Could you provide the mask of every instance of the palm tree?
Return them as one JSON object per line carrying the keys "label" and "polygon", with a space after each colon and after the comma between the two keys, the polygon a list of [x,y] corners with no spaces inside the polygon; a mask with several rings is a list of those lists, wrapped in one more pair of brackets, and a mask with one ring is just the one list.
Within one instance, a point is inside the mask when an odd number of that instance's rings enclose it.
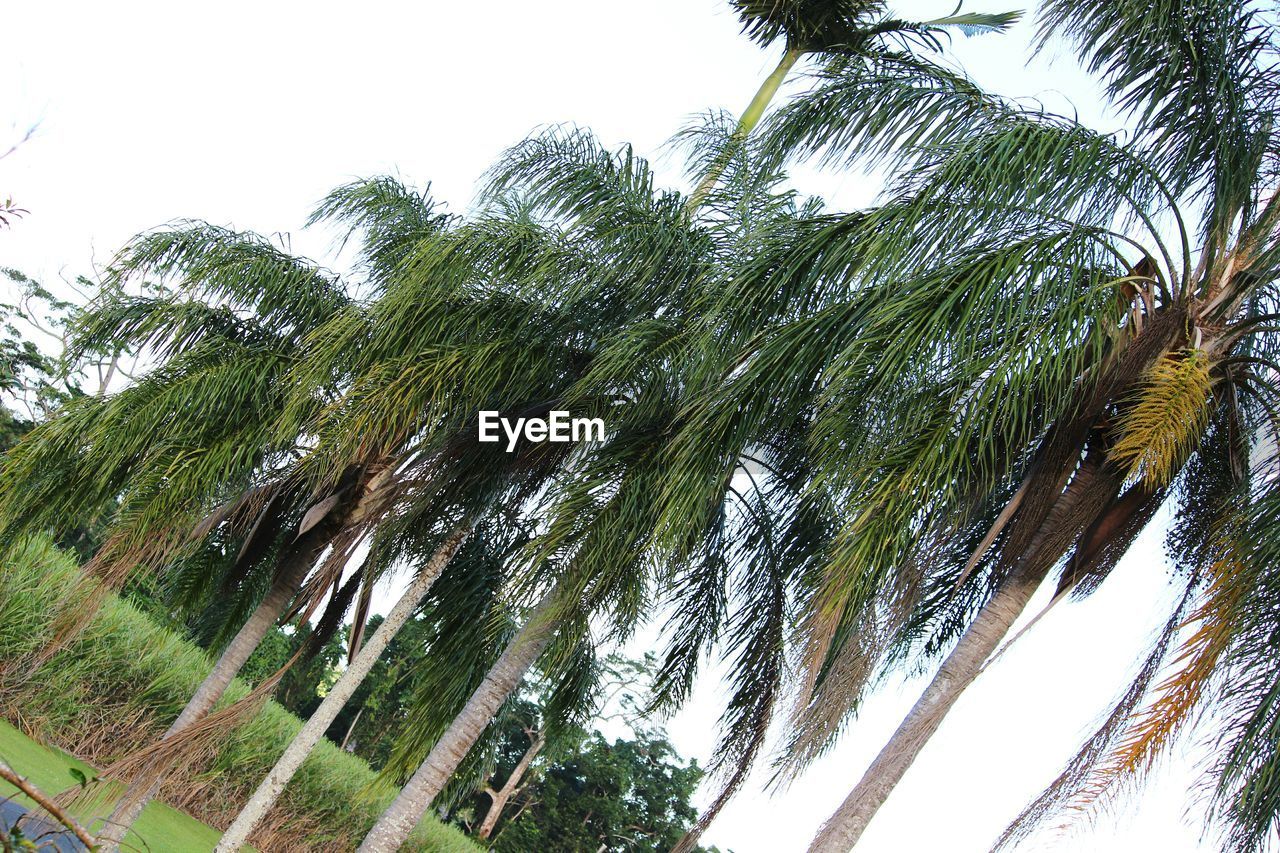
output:
{"label": "palm tree", "polygon": [[[365,840],[365,849],[390,849],[400,844],[456,771],[495,714],[558,635],[603,608],[613,610],[612,623],[623,633],[639,622],[645,577],[654,558],[648,548],[666,472],[660,461],[682,383],[677,355],[683,317],[726,264],[735,222],[691,229],[681,199],[672,193],[654,197],[646,166],[627,151],[611,156],[584,134],[535,138],[514,150],[493,183],[503,189],[519,181],[528,196],[546,205],[564,205],[563,198],[584,199],[571,211],[578,221],[570,232],[586,233],[592,243],[593,276],[584,283],[557,278],[538,282],[541,297],[567,303],[575,317],[631,310],[634,315],[599,323],[598,330],[620,329],[608,336],[597,333],[594,351],[561,395],[562,404],[573,411],[599,415],[610,421],[611,437],[559,476],[539,504],[544,530],[534,543],[529,562],[560,566],[550,587],[425,756],[419,755],[408,783]],[[685,554],[666,560],[669,581],[685,565],[708,597],[729,567],[743,558],[707,540],[724,541],[746,502],[736,493],[739,504],[726,513],[708,513],[704,536],[690,534]],[[671,652],[665,697],[677,703],[686,693],[702,648],[715,634],[714,621],[697,620],[691,604],[685,628],[711,632]],[[712,198],[732,215],[743,211],[741,189],[717,192]],[[662,284],[658,304],[638,302],[627,290],[652,293],[654,284]],[[398,768],[407,764],[408,751],[399,755]],[[754,635],[744,631],[738,642],[745,644]],[[716,600],[701,605],[717,611]],[[692,566],[707,563],[701,575]],[[666,257],[653,259],[654,248]]]}
{"label": "palm tree", "polygon": [[[395,465],[388,457],[368,457],[345,467],[341,476],[310,483],[295,463],[305,439],[285,422],[324,402],[341,383],[336,373],[303,391],[289,380],[307,339],[322,324],[360,312],[335,278],[257,238],[197,223],[142,236],[124,250],[114,264],[101,302],[80,319],[76,346],[87,349],[146,347],[160,365],[139,383],[112,398],[69,411],[16,453],[9,472],[23,487],[10,502],[29,517],[11,518],[9,532],[77,516],[80,509],[126,490],[117,525],[92,567],[116,584],[139,553],[156,567],[180,553],[230,536],[240,552],[224,581],[252,591],[254,565],[269,567],[270,587],[237,631],[207,679],[140,769],[102,834],[105,843],[116,844],[159,788],[172,751],[208,713],[267,631],[288,609],[310,611],[331,586],[336,590],[347,557],[385,506]],[[428,199],[382,179],[341,188],[328,198],[316,216],[331,215],[359,202],[369,228],[363,257],[373,284],[394,253],[444,222]],[[158,298],[126,297],[127,281],[149,275],[181,278],[181,289]],[[197,603],[210,593],[198,560],[177,582],[194,581]],[[312,566],[327,548],[331,554],[300,600],[295,600]]]}
{"label": "palm tree", "polygon": [[[696,458],[720,428],[745,434],[807,417],[815,493],[839,508],[843,520],[806,606],[803,692],[786,769],[799,767],[830,745],[880,666],[916,652],[950,652],[915,708],[814,842],[814,850],[847,850],[1050,572],[1061,566],[1057,597],[1096,589],[1171,492],[1198,495],[1178,533],[1195,552],[1210,554],[1222,533],[1205,514],[1267,518],[1242,485],[1251,456],[1274,466],[1274,446],[1256,431],[1274,425],[1269,357],[1277,225],[1272,160],[1276,87],[1268,66],[1273,34],[1246,4],[1207,2],[1177,9],[1125,3],[1050,4],[1044,27],[1074,35],[1120,105],[1133,109],[1138,132],[1127,145],[1060,118],[986,96],[970,82],[902,56],[877,65],[841,60],[826,67],[820,87],[780,112],[770,138],[779,149],[852,158],[894,156],[903,173],[885,204],[864,214],[816,216],[777,235],[777,251],[760,256],[725,297],[770,290],[795,295],[796,318],[758,332],[690,427],[679,469],[696,482]],[[1195,472],[1222,471],[1222,491],[1206,500]],[[1257,820],[1261,812],[1244,798],[1233,803]]]}
{"label": "palm tree", "polygon": [[[310,612],[323,594],[332,589],[328,609],[346,609],[351,603],[337,594],[344,565],[393,500],[402,466],[392,449],[385,453],[369,453],[343,468],[341,477],[317,479],[310,508],[299,523],[293,542],[281,558],[272,587],[230,643],[210,675],[158,747],[206,717],[247,658],[292,603],[292,612]],[[337,188],[320,204],[310,223],[338,216],[356,220],[365,232],[360,256],[365,292],[383,290],[400,257],[415,242],[449,224],[428,197],[390,179],[372,179]],[[307,295],[290,280],[272,280],[270,270],[230,266],[220,257],[221,247],[196,245],[177,256],[189,282],[212,268],[220,275],[237,274],[251,281],[257,275],[267,296],[260,304],[266,319],[292,332],[295,345],[285,376],[272,378],[278,384],[275,432],[287,441],[300,442],[307,416],[341,389],[344,376],[338,371],[316,379],[318,384],[305,386],[293,381],[297,363],[304,360],[309,336],[339,318],[363,318],[359,305],[349,300],[332,310],[316,313],[305,326],[278,315],[278,306]],[[160,787],[162,767],[171,762],[162,755],[150,764],[157,771],[137,775],[109,820],[103,836],[112,840],[122,837]],[[126,254],[122,267],[133,275],[173,269],[149,267],[151,256],[169,257],[143,248]],[[366,573],[356,619],[361,624],[376,574]],[[315,562],[328,549],[327,560],[304,590],[303,583]],[[457,546],[447,543],[440,547],[445,561]],[[342,616],[337,614],[324,620],[333,630]],[[316,635],[306,651],[323,644],[325,637]],[[275,682],[271,678],[254,692],[261,695]],[[252,542],[246,542],[241,553],[252,551]],[[305,472],[290,476],[306,480]],[[232,264],[243,262],[233,253]],[[208,531],[207,521],[198,530]]]}
{"label": "palm tree", "polygon": [[[349,664],[224,833],[217,849],[238,851],[281,794],[286,785],[324,735],[398,631],[427,596],[437,579],[478,525],[501,525],[502,513],[489,510],[523,502],[560,462],[563,451],[542,446],[514,455],[499,450],[475,452],[468,436],[448,436],[443,450],[398,472],[397,486],[404,494],[373,536],[371,560],[382,576],[399,564],[408,563],[414,572],[411,582],[376,631],[353,655]],[[484,556],[473,551],[464,560],[461,569]]]}
{"label": "palm tree", "polygon": [[[864,57],[878,53],[885,38],[932,42],[943,27],[960,26],[972,31],[1002,30],[1016,19],[1016,15],[964,15],[918,24],[886,18],[881,3],[835,3],[736,4],[746,31],[766,45],[784,36],[788,47],[777,69],[768,77],[737,124],[695,158],[704,176],[682,208],[687,216],[702,208],[730,165],[742,159],[744,143],[792,66],[805,54],[823,52],[835,55]],[[392,849],[405,839],[498,710],[549,643],[558,620],[552,616],[562,598],[577,601],[580,589],[567,596],[559,585],[541,601],[446,732],[442,736],[363,843],[361,850]],[[561,216],[570,212],[589,223],[616,221],[597,178],[574,163],[563,169],[564,148],[536,140],[517,149],[493,176],[497,189],[523,182],[536,201]],[[665,304],[663,322],[638,310],[605,347],[583,382],[594,388],[625,387],[626,377],[636,373],[637,342],[662,341],[666,348],[680,343],[680,316],[688,316],[692,303]],[[753,682],[755,702],[740,691],[731,724],[738,729],[730,738],[750,742],[732,753],[739,766],[723,793],[686,842],[690,846],[740,784],[763,739],[774,692],[758,689],[768,676]],[[684,676],[671,681],[668,699],[684,692],[697,664],[672,659],[671,668],[684,667]],[[764,178],[745,167],[740,175],[756,193],[770,188],[777,178]],[[644,371],[665,370],[673,379],[678,358],[660,349],[660,367],[644,360]],[[702,292],[715,274],[709,269],[700,273],[694,293]],[[769,622],[773,635],[781,632],[782,610],[765,608],[777,617]],[[739,226],[743,210],[727,204],[728,222]],[[679,650],[695,657],[703,644],[696,642]],[[632,530],[621,542],[651,533]],[[767,657],[768,644],[761,643],[756,653]],[[734,202],[748,195],[739,185]],[[603,152],[579,160],[603,159]],[[582,570],[577,558],[572,563],[574,572]],[[723,527],[723,517],[709,529]],[[723,267],[726,256],[715,259]]]}
{"label": "palm tree", "polygon": [[[641,601],[646,555],[642,538],[644,523],[637,524],[628,516],[646,503],[642,493],[654,479],[626,471],[617,476],[617,491],[597,509],[592,524],[557,575],[552,586],[526,615],[522,625],[402,789],[365,838],[361,849],[396,849],[406,839],[437,795],[442,791],[489,724],[560,632],[568,642],[586,627],[589,614],[608,608],[617,611],[612,620],[623,633],[638,621],[635,611]],[[635,442],[626,450],[650,449],[650,442]],[[609,448],[617,453],[627,442],[614,439]],[[597,484],[604,478],[588,476],[583,479]],[[547,542],[538,542],[535,547],[545,551]],[[534,562],[542,556],[535,551]]]}
{"label": "palm tree", "polygon": [[[588,356],[583,348],[593,339],[592,324],[606,321],[614,307],[606,302],[576,304],[572,310],[553,303],[523,300],[518,293],[490,292],[494,282],[505,282],[513,289],[532,278],[546,277],[569,286],[579,286],[593,257],[527,218],[514,203],[503,203],[482,218],[420,243],[399,265],[403,276],[371,309],[372,322],[355,326],[340,320],[315,336],[316,349],[305,368],[322,375],[333,369],[327,359],[345,359],[353,381],[314,421],[317,467],[330,468],[385,442],[406,442],[426,480],[416,483],[401,473],[416,518],[423,514],[421,490],[437,496],[436,515],[462,500],[472,521],[503,506],[520,507],[570,452],[566,445],[525,445],[515,455],[474,445],[476,414],[489,400],[518,399],[524,416],[545,413],[562,393],[564,379]],[[224,835],[221,849],[238,849],[328,727],[365,672],[356,662],[377,660],[377,647],[368,655],[360,653]],[[385,646],[400,624],[387,619],[370,643]],[[401,601],[411,611],[430,586],[414,583]]]}
{"label": "palm tree", "polygon": [[[326,209],[365,231],[365,241],[375,252],[367,261],[389,284],[366,313],[337,316],[311,337],[307,359],[299,361],[292,385],[307,390],[337,374],[351,379],[313,415],[297,415],[317,441],[306,465],[318,471],[339,470],[379,448],[380,455],[398,447],[394,491],[383,527],[373,541],[385,571],[405,552],[397,540],[420,538],[422,529],[435,529],[441,518],[461,516],[464,520],[436,546],[390,617],[361,650],[224,836],[222,847],[235,850],[273,803],[400,625],[430,588],[450,554],[489,506],[523,503],[568,452],[561,446],[527,446],[515,454],[474,449],[475,412],[485,400],[515,396],[538,401],[554,397],[552,384],[579,355],[560,342],[582,338],[583,315],[551,310],[487,292],[493,281],[561,271],[573,276],[578,259],[526,222],[503,211],[465,228],[458,220],[409,244],[393,238],[390,252],[383,251],[385,229],[381,225],[381,193],[363,193],[356,184]],[[311,406],[305,395],[292,410],[306,413]],[[525,414],[544,412],[550,405],[535,402]]]}
{"label": "palm tree", "polygon": [[[374,217],[365,220],[363,224],[370,227],[373,238],[369,252],[370,266],[384,273],[396,269],[404,258],[406,245],[402,237],[393,229],[376,230],[386,223]],[[291,579],[296,572],[285,572],[280,576],[281,590],[275,590],[263,603],[263,610],[246,624],[246,630],[252,629],[252,631],[265,630],[273,620],[266,611],[275,609],[282,606],[279,602],[289,598],[284,594],[292,584]],[[348,310],[343,312],[332,322],[326,322],[325,327],[318,336],[321,340],[325,340],[325,335],[329,335],[327,340],[330,344],[335,339],[334,330],[338,339],[348,341],[359,338],[365,333],[360,330],[364,317],[353,323],[347,319],[358,312]],[[757,98],[748,114],[738,128],[740,136],[750,129],[749,124],[757,120],[767,100],[777,88],[782,75],[774,75],[762,91],[761,96]],[[366,215],[370,208],[369,199],[357,194],[331,202],[331,208],[340,212],[349,213],[353,211],[364,211],[359,215]],[[391,469],[395,464],[381,457],[370,463],[365,456],[356,456],[353,462],[348,452],[348,465],[357,464],[364,466],[367,471],[369,466],[376,465],[376,471],[381,473]],[[813,34],[807,34],[803,43],[798,42],[790,46],[789,53],[794,54],[789,62],[794,62],[797,51],[801,53],[813,50],[817,42]],[[246,634],[231,645],[228,652],[235,651],[236,655],[245,650],[251,650],[254,644]],[[355,393],[344,396],[338,406],[351,405],[352,401],[358,402],[363,399],[361,395],[367,388],[358,385],[353,389]],[[229,681],[230,675],[225,674],[238,668],[233,656],[225,661],[226,666],[220,666],[216,671],[219,677]],[[348,442],[355,442],[367,445],[365,432],[353,429],[347,429]],[[216,684],[212,684],[210,691],[201,691],[200,701],[211,703],[221,691]],[[325,495],[318,496],[313,506],[317,508],[327,506],[329,501],[338,495]],[[339,449],[332,452],[338,456],[349,451],[351,447],[340,440],[336,445]],[[295,570],[301,572],[310,562],[304,557],[299,557]],[[323,547],[323,543],[316,543],[317,547],[313,548],[311,552],[312,560]],[[313,401],[309,394],[300,395],[305,405],[310,405]],[[379,214],[388,209],[395,210],[395,205],[376,207]],[[329,387],[335,387],[332,376],[325,376]],[[327,451],[317,454],[317,458],[333,458],[325,455]],[[895,27],[884,27],[882,32],[891,32]],[[966,23],[958,18],[947,23]],[[709,184],[699,191],[705,194],[709,189]],[[336,361],[332,358],[323,362],[331,365]],[[484,346],[492,346],[492,340],[486,340]],[[303,551],[300,539],[296,550]],[[389,236],[389,242],[384,246],[383,238]],[[290,414],[296,418],[298,412],[294,411]],[[293,424],[297,421],[286,419],[288,423]],[[343,525],[339,522],[336,527],[343,529]],[[288,427],[296,432],[296,425]],[[862,14],[867,10],[861,9],[858,14]],[[362,189],[368,189],[374,185],[368,185]],[[313,387],[303,384],[303,388]],[[378,424],[380,428],[388,424]],[[317,532],[316,539],[321,538]],[[368,514],[362,511],[361,516]],[[522,389],[516,393],[524,393]],[[754,112],[754,119],[750,116]],[[386,199],[379,199],[380,203]],[[347,470],[340,468],[334,470]],[[328,511],[333,511],[331,506]]]}
{"label": "palm tree", "polygon": [[[124,277],[126,264],[164,274],[202,254],[204,267],[194,271],[183,292],[136,298],[108,283],[102,300],[79,318],[72,351],[142,349],[161,362],[137,383],[118,394],[76,400],[9,454],[4,467],[3,520],[6,539],[47,527],[58,528],[107,504],[115,504],[107,542],[88,568],[113,587],[130,572],[157,568],[193,547],[192,529],[227,531],[241,549],[241,570],[270,555],[282,526],[297,520],[311,504],[283,472],[290,452],[289,444],[273,438],[272,415],[280,410],[282,397],[275,386],[311,322],[338,307],[346,297],[318,271],[287,256],[260,239],[198,224],[145,236],[132,247],[112,275]],[[272,281],[295,296],[292,305],[267,290]],[[215,306],[195,298],[202,290],[225,304]],[[274,307],[255,317],[258,304],[274,298]],[[308,529],[324,519],[321,513],[310,516]]]}
{"label": "palm tree", "polygon": [[[1021,13],[958,13],[922,22],[892,17],[884,0],[729,0],[741,22],[744,35],[765,48],[781,41],[785,50],[775,70],[767,76],[733,129],[733,140],[739,143],[749,137],[793,67],[808,55],[822,59],[859,57],[873,62],[890,53],[894,46],[904,49],[915,47],[939,48],[941,36],[953,28],[967,35],[1002,31],[1017,21]],[[700,182],[688,199],[688,209],[692,212],[700,208],[728,162],[722,154],[708,163]]]}
{"label": "palm tree", "polygon": [[[422,762],[422,743],[430,744],[450,725],[517,628],[523,598],[508,583],[511,568],[531,539],[531,530],[524,523],[507,525],[507,536],[489,527],[479,534],[487,540],[483,561],[453,565],[436,585],[423,609],[422,623],[425,627],[423,661],[404,676],[409,682],[398,725],[389,736],[389,754],[381,772],[391,785],[411,773]],[[572,729],[590,715],[600,676],[595,647],[586,630],[561,630],[557,633],[563,642],[541,658],[537,692],[542,697],[544,732]],[[492,754],[500,739],[491,726],[436,800],[445,809],[469,794],[491,767]],[[502,713],[513,712],[522,702],[514,698],[503,705]]]}
{"label": "palm tree", "polygon": [[[329,200],[327,214],[354,215],[369,230],[371,239],[367,253],[370,269],[385,274],[397,269],[407,250],[403,229],[387,228],[388,223],[396,227],[403,224],[397,217],[403,212],[400,204],[403,199],[394,192],[384,194],[385,185],[372,183],[361,186],[353,186],[346,195],[338,195]],[[250,634],[263,630],[272,621],[268,612],[278,609],[288,597],[287,593],[302,566],[309,562],[304,556],[300,556],[293,571],[281,573],[280,588],[273,591],[263,603],[261,610],[245,625]],[[220,692],[218,684],[230,680],[228,673],[237,668],[236,660],[253,647],[252,637],[247,634],[240,636],[229,648],[229,656],[215,672],[217,679],[209,684],[210,690],[201,692],[198,704],[211,703]],[[781,75],[775,75],[752,107],[756,118],[750,118],[751,123],[757,119],[771,93],[775,91]],[[328,323],[325,332],[331,332],[332,328],[337,327],[339,336],[346,335],[345,340],[351,340],[351,323],[344,318],[358,312],[346,311],[334,322]],[[295,550],[311,554],[312,558],[324,547],[318,540],[313,547],[303,548],[300,542]],[[364,465],[375,464],[379,472],[386,472],[393,464],[384,458]],[[314,507],[325,507],[337,495],[329,495],[315,501]],[[811,39],[804,46],[793,46],[793,52],[812,50],[815,43]],[[364,442],[363,433],[354,430],[349,432],[357,441]],[[305,404],[313,402],[308,394],[301,396]],[[333,387],[333,376],[327,376],[329,387]],[[360,399],[360,393],[352,394],[349,399]],[[742,124],[739,130],[749,130],[748,125]],[[315,539],[323,539],[318,531]],[[432,228],[440,223],[430,222]],[[360,392],[365,389],[357,387],[355,391]],[[275,293],[274,298],[280,298],[280,293]],[[794,62],[794,54],[788,62]],[[334,360],[330,359],[327,363],[332,364]],[[361,333],[356,331],[357,339]]]}
{"label": "palm tree", "polygon": [[[7,535],[47,522],[62,523],[122,495],[106,545],[89,565],[92,572],[115,586],[129,573],[173,561],[206,537],[238,542],[239,552],[227,580],[252,577],[259,565],[274,576],[266,593],[225,648],[219,660],[166,735],[166,740],[208,714],[251,652],[292,601],[309,569],[351,514],[363,515],[380,478],[377,471],[353,472],[325,493],[306,489],[286,472],[289,444],[271,437],[284,398],[277,385],[310,328],[348,304],[340,287],[321,272],[255,237],[192,223],[140,237],[117,258],[100,301],[79,318],[74,345],[78,350],[144,348],[161,363],[138,383],[113,396],[79,401],[14,451],[6,466],[6,482],[22,484],[7,496]],[[136,779],[100,836],[109,849],[117,844],[163,780],[161,767]],[[144,298],[125,295],[128,279],[148,275],[183,275],[183,290]],[[227,502],[200,521],[197,515],[224,498]]]}
{"label": "palm tree", "polygon": [[[711,242],[688,223],[678,194],[655,194],[648,165],[625,149],[618,156],[604,150],[588,134],[551,133],[515,148],[492,178],[492,195],[518,188],[525,200],[552,216],[571,217],[563,242],[578,243],[581,269],[574,277],[548,276],[530,282],[530,297],[549,301],[580,321],[590,317],[590,335],[581,336],[585,354],[555,396],[567,409],[607,417],[615,434],[601,447],[588,449],[571,462],[543,502],[548,529],[531,547],[528,563],[535,568],[550,559],[561,568],[526,620],[365,840],[363,849],[393,849],[404,841],[498,711],[553,640],[558,629],[586,622],[586,616],[602,607],[622,610],[617,626],[634,625],[646,561],[644,521],[660,480],[651,460],[663,434],[661,417],[631,431],[621,423],[623,417],[640,421],[636,396],[647,389],[617,381],[622,368],[632,369],[637,346],[657,342],[670,333],[671,320],[650,320],[647,341],[634,335],[611,347],[600,344],[643,317],[678,311],[700,280],[712,271]],[[665,398],[668,419],[671,382],[659,373],[648,378],[657,399]]]}

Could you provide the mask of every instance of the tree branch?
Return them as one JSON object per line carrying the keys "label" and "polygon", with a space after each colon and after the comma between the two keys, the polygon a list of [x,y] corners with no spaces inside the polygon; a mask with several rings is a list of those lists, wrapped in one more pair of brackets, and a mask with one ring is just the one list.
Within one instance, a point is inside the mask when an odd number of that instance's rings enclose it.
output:
{"label": "tree branch", "polygon": [[15,772],[5,763],[0,760],[0,778],[17,788],[69,830],[91,851],[96,847],[96,841],[86,830],[51,799],[26,779]]}

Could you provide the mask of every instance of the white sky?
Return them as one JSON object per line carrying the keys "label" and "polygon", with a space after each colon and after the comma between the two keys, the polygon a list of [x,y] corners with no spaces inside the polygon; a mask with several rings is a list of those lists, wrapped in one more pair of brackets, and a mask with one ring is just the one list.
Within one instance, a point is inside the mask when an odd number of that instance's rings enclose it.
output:
{"label": "white sky", "polygon": [[[733,14],[718,0],[656,0],[630,4],[584,0],[473,3],[303,2],[249,3],[232,0],[220,4],[46,2],[5,4],[3,73],[0,77],[0,152],[38,121],[34,137],[0,164],[0,199],[8,195],[31,213],[0,237],[0,266],[14,266],[54,286],[59,275],[89,274],[136,232],[178,218],[199,218],[267,233],[288,232],[295,250],[324,261],[328,237],[298,232],[312,205],[330,188],[355,177],[393,171],[416,185],[432,181],[437,196],[464,211],[478,177],[500,152],[538,126],[567,120],[592,129],[609,145],[628,141],[650,156],[689,116],[712,107],[740,111],[776,60],[739,36]],[[1052,778],[1124,684],[1170,604],[1159,533],[1150,533],[1092,600],[1061,606],[969,690],[874,822],[860,849],[870,851],[983,851],[1028,799]],[[846,793],[919,692],[920,682],[893,685],[871,702],[842,745],[781,796],[750,787],[726,810],[704,840],[741,853],[799,851]],[[1186,812],[1194,777],[1185,758],[1166,768],[1139,805],[1086,831],[1049,839],[1052,850],[1194,850],[1199,838],[1198,811]],[[956,51],[969,71],[995,91],[1043,100],[1108,129],[1088,79],[1068,61],[1026,65],[1029,24],[1012,35],[956,42]],[[711,677],[668,730],[680,751],[705,763],[713,744],[720,686]],[[841,208],[867,203],[877,186],[860,175],[831,176],[804,171],[796,183]],[[951,12],[952,1],[898,3],[898,12],[920,18]],[[662,177],[678,185],[678,162],[659,159]],[[972,0],[967,9],[1000,10],[1018,3]]]}

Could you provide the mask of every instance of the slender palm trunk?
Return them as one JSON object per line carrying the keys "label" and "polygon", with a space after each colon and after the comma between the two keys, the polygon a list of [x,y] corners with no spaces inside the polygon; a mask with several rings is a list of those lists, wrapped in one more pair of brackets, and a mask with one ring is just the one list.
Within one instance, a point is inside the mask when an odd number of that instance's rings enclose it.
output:
{"label": "slender palm trunk", "polygon": [[920,698],[843,803],[821,829],[809,848],[810,853],[846,853],[854,847],[874,815],[900,780],[965,689],[974,681],[984,664],[1025,608],[1047,573],[1047,566],[1028,560],[1004,582],[962,636]]}
{"label": "slender palm trunk", "polygon": [[[168,739],[208,715],[251,655],[283,614],[297,593],[315,560],[328,544],[330,531],[320,525],[304,535],[280,569],[274,584],[222,653],[217,662],[162,739]],[[164,774],[143,773],[141,778],[129,786],[98,836],[100,852],[114,853],[149,802],[156,797],[164,781]]]}
{"label": "slender palm trunk", "polygon": [[[740,141],[748,137],[757,124],[792,68],[804,53],[799,48],[789,48],[784,54],[777,67],[764,81],[741,117],[733,135],[733,141]],[[708,171],[687,201],[686,210],[691,213],[702,205],[707,195],[719,180],[728,164],[728,157],[723,157],[708,170]]]}
{"label": "slender palm trunk", "polygon": [[341,750],[346,751],[349,743],[352,737],[356,727],[363,713],[364,708],[362,707],[357,712],[347,730],[340,745]]}
{"label": "slender palm trunk", "polygon": [[469,699],[463,709],[436,743],[428,756],[367,835],[359,848],[359,853],[389,853],[400,848],[505,701],[515,690],[552,638],[556,623],[547,617],[557,591],[553,589],[537,606]]}
{"label": "slender palm trunk", "polygon": [[222,837],[216,849],[217,853],[237,852],[246,843],[250,834],[275,803],[290,780],[333,722],[403,624],[407,621],[468,535],[471,529],[465,526],[451,534],[417,575],[374,634],[366,643],[289,745]]}
{"label": "slender palm trunk", "polygon": [[1116,495],[1123,478],[1105,462],[1106,451],[1093,446],[1045,516],[1011,570],[959,640],[917,702],[835,813],[823,826],[809,847],[810,853],[845,853],[853,848],[872,819],[964,691],[975,680],[1061,555],[1069,549],[1082,528],[1086,527]]}
{"label": "slender palm trunk", "polygon": [[481,839],[489,839],[501,814],[511,797],[515,792],[533,760],[545,745],[545,734],[539,733],[519,761],[499,791],[490,791],[492,802],[477,832],[477,837]]}

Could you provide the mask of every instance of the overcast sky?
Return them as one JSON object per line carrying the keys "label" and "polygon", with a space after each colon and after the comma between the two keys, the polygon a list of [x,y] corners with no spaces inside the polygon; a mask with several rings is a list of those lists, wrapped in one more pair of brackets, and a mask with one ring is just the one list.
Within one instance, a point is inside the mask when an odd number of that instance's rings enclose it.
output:
{"label": "overcast sky", "polygon": [[[650,156],[692,115],[710,108],[740,111],[778,58],[741,38],[731,12],[718,0],[652,0],[627,4],[602,0],[497,1],[485,3],[6,3],[3,67],[0,71],[0,153],[36,124],[36,134],[0,164],[0,192],[31,213],[0,236],[0,266],[14,266],[56,288],[58,277],[93,274],[130,235],[174,219],[191,217],[290,237],[293,250],[328,262],[328,236],[299,232],[310,207],[330,188],[355,177],[391,172],[432,189],[456,211],[466,210],[478,178],[500,152],[538,126],[567,121],[592,129],[610,146],[626,141]],[[1056,609],[969,690],[873,823],[861,848],[867,851],[982,851],[1034,793],[1052,778],[1126,682],[1171,604],[1161,533],[1150,531],[1092,599]],[[723,814],[704,841],[742,853],[802,851],[819,824],[838,804],[921,689],[920,681],[897,681],[871,702],[842,744],[781,796],[750,785]],[[1006,95],[1035,98],[1108,131],[1121,125],[1101,109],[1090,81],[1059,48],[1027,66],[1031,26],[1023,23],[1012,35],[956,41],[953,54],[983,84]],[[1141,802],[1067,835],[1046,835],[1041,846],[1058,850],[1194,850],[1201,835],[1190,760],[1180,756],[1157,777]],[[714,677],[668,728],[681,754],[707,762],[722,698]],[[801,171],[796,186],[844,209],[869,203],[878,188],[873,178]],[[952,1],[898,3],[897,12],[923,18],[952,11]],[[679,162],[658,157],[661,177],[680,186]],[[1008,5],[972,0],[968,10],[1000,10]]]}

